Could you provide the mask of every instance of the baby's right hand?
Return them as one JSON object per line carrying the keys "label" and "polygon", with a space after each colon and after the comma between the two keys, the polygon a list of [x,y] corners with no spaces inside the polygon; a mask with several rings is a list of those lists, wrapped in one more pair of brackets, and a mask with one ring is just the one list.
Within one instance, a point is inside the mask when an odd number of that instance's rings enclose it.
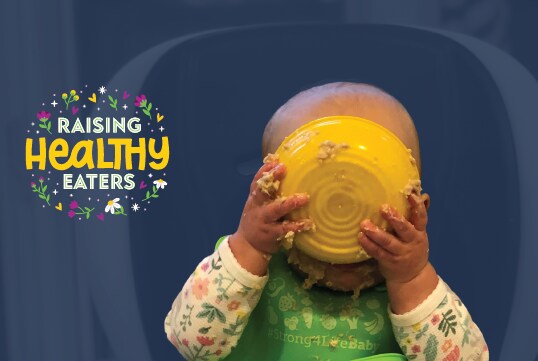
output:
{"label": "baby's right hand", "polygon": [[313,229],[313,222],[309,219],[294,221],[280,220],[289,212],[308,203],[309,195],[305,193],[299,193],[286,197],[276,198],[277,189],[265,186],[265,192],[258,184],[260,179],[265,176],[270,182],[263,182],[267,185],[271,185],[271,174],[274,182],[280,182],[286,175],[285,165],[277,162],[270,162],[262,166],[254,177],[250,187],[250,193],[245,205],[237,231],[232,237],[239,240],[236,242],[246,243],[259,252],[266,255],[276,253],[280,246],[280,242],[289,231],[298,232]]}

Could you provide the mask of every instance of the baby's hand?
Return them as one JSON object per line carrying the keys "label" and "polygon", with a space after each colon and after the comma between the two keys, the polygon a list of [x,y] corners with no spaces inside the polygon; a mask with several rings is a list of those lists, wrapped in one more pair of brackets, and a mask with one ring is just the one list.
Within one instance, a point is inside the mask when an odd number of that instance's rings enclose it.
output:
{"label": "baby's hand", "polygon": [[285,177],[286,171],[284,163],[271,162],[263,165],[256,174],[250,186],[250,194],[246,202],[237,231],[233,236],[249,244],[255,249],[266,254],[273,254],[277,252],[280,246],[280,242],[289,231],[298,232],[308,230],[313,227],[313,222],[309,219],[297,221],[290,221],[280,220],[289,212],[306,204],[309,198],[307,194],[301,193],[286,197],[276,198],[276,192],[280,181]]}
{"label": "baby's hand", "polygon": [[386,282],[405,283],[415,278],[425,267],[428,263],[428,237],[426,232],[427,216],[427,209],[424,202],[426,198],[412,194],[407,198],[411,208],[409,221],[399,214],[397,210],[385,203],[381,208],[381,214],[390,224],[394,228],[395,236],[381,229],[368,219],[361,222],[360,226],[362,232],[359,233],[359,243],[369,255],[378,260],[381,274],[386,278]]}

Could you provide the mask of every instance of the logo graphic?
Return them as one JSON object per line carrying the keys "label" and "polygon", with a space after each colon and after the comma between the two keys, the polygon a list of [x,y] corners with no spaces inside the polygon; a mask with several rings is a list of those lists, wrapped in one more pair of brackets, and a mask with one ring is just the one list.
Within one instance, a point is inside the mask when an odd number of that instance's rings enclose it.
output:
{"label": "logo graphic", "polygon": [[42,103],[36,115],[37,120],[31,121],[27,130],[25,149],[25,163],[30,178],[29,187],[45,209],[49,208],[72,219],[80,221],[94,219],[101,221],[118,216],[123,217],[146,212],[162,194],[167,186],[166,171],[170,155],[168,138],[165,134],[165,115],[145,94],[133,95],[126,90],[117,88],[109,89],[102,85],[95,93],[85,85],[82,89],[52,94],[51,101]]}

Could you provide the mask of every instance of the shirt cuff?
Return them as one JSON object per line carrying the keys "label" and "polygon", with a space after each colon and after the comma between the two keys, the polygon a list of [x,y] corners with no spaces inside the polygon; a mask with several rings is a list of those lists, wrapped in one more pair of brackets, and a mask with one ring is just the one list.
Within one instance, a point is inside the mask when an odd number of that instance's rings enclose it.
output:
{"label": "shirt cuff", "polygon": [[218,248],[218,251],[222,261],[223,265],[230,274],[242,284],[248,287],[258,289],[262,289],[268,281],[269,275],[269,269],[267,275],[263,276],[254,275],[240,265],[230,248],[228,242],[230,236],[227,236],[221,243]]}
{"label": "shirt cuff", "polygon": [[431,314],[443,300],[448,293],[447,287],[443,280],[439,277],[438,284],[431,294],[420,304],[412,310],[400,315],[395,314],[391,311],[390,304],[387,306],[389,316],[393,325],[402,327],[416,324],[423,320]]}

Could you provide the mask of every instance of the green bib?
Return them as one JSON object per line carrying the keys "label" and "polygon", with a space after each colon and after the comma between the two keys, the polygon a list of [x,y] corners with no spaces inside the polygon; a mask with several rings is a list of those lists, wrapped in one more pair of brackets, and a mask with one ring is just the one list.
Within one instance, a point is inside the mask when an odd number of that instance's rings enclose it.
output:
{"label": "green bib", "polygon": [[361,291],[359,298],[355,302],[351,297],[351,293],[338,292],[315,286],[308,290],[302,288],[303,279],[289,267],[284,252],[278,252],[272,258],[269,265],[269,280],[263,291],[259,303],[253,311],[246,327],[237,345],[224,361],[274,361],[281,360],[330,361],[349,361],[364,357],[386,353],[402,353],[394,337],[391,324],[387,312],[388,298],[385,286],[380,286]]}

